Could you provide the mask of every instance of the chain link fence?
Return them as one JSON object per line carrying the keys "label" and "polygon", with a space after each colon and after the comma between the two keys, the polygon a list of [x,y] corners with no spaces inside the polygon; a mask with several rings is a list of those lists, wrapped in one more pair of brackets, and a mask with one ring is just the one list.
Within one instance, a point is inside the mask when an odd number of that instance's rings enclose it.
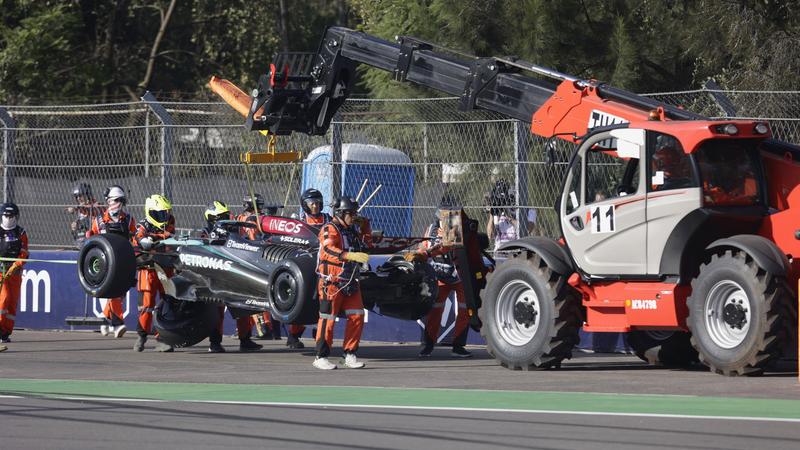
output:
{"label": "chain link fence", "polygon": [[[154,193],[163,193],[172,200],[179,229],[195,229],[204,226],[203,210],[211,200],[223,200],[238,214],[248,189],[247,176],[239,158],[242,151],[265,151],[268,142],[262,134],[243,130],[243,119],[226,104],[217,102],[164,102],[146,94],[141,102],[64,106],[0,106],[0,148],[2,152],[3,200],[18,202],[22,212],[21,223],[29,231],[32,247],[69,248],[75,244],[69,224],[76,218],[65,211],[74,204],[72,189],[78,182],[88,182],[99,199],[107,186],[118,183],[128,191],[130,212],[142,219],[144,198]],[[392,221],[407,221],[402,230],[418,236],[433,219],[436,207],[444,197],[462,205],[484,230],[492,201],[490,191],[497,180],[506,180],[514,197],[507,199],[520,219],[536,218],[521,231],[553,236],[559,232],[554,207],[572,146],[561,141],[550,159],[544,148],[544,139],[530,134],[528,124],[486,111],[458,112],[456,98],[434,99],[383,100],[349,99],[342,108],[327,136],[285,135],[278,138],[278,151],[301,151],[304,157],[338,139],[343,143],[343,162],[336,164],[346,179],[372,173],[369,190],[379,182],[384,185],[365,213],[379,218],[376,228],[392,229]],[[800,143],[800,92],[756,92],[700,90],[647,95],[713,117],[758,118],[770,120],[776,138]],[[300,190],[317,182],[330,182],[331,163],[322,159],[315,162],[253,165],[250,171],[255,191],[262,194],[268,203],[286,205],[285,215],[298,214]],[[389,156],[359,159],[356,144],[374,145]],[[355,195],[362,180],[345,180],[344,194]]]}

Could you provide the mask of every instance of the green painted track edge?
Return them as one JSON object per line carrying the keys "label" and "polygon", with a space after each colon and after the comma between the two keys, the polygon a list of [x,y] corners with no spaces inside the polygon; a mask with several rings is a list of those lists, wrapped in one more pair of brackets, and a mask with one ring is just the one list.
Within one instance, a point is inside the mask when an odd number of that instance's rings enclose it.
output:
{"label": "green painted track edge", "polygon": [[439,408],[597,413],[646,414],[787,419],[800,419],[800,400],[636,394],[522,391],[418,388],[323,386],[298,386],[234,384],[69,380],[48,380],[0,379],[0,395],[55,398],[74,397],[94,398],[247,403],[318,404],[346,406],[364,405],[369,406]]}

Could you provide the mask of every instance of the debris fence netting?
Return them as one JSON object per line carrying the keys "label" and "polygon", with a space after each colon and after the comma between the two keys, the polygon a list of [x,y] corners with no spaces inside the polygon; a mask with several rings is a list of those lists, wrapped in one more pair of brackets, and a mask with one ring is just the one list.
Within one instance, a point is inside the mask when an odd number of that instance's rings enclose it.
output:
{"label": "debris fence netting", "polygon": [[[387,229],[392,221],[405,222],[399,229],[415,235],[423,232],[443,198],[460,205],[485,228],[489,209],[500,206],[521,219],[536,218],[524,229],[534,234],[557,236],[559,226],[553,209],[573,145],[559,141],[553,153],[545,151],[545,139],[530,134],[529,125],[488,111],[459,112],[456,98],[388,100],[350,99],[344,104],[326,136],[309,136],[298,133],[277,138],[277,151],[301,151],[304,158],[329,152],[334,133],[339,133],[345,161],[332,164],[329,157],[291,163],[250,166],[255,191],[262,194],[268,203],[287,205],[286,214],[298,213],[301,189],[334,179],[335,172],[345,177],[372,174],[371,189],[380,182],[384,187],[365,212],[380,218]],[[185,231],[202,227],[204,207],[212,200],[223,200],[238,214],[248,187],[240,154],[247,151],[266,152],[267,138],[260,133],[245,131],[243,118],[222,102],[160,101],[151,97],[140,102],[85,105],[0,106],[0,147],[2,151],[3,199],[16,202],[22,210],[20,222],[28,230],[33,248],[68,248],[75,245],[70,226],[76,215],[65,211],[74,204],[72,189],[79,182],[89,183],[98,201],[108,185],[119,184],[128,191],[129,209],[137,219],[142,217],[144,198],[154,193],[164,193],[171,199],[179,228]],[[655,98],[714,118],[729,117],[769,120],[776,138],[792,142],[800,142],[800,92],[695,91],[647,94]],[[344,194],[355,195],[362,180],[344,180]],[[507,191],[491,190],[501,180],[506,181]],[[381,155],[363,156],[373,149]]]}

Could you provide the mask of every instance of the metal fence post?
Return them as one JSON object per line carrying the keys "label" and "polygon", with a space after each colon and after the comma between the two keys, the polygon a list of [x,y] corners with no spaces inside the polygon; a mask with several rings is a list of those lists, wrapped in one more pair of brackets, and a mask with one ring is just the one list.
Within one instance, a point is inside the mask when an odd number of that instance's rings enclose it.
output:
{"label": "metal fence post", "polygon": [[145,130],[144,128],[145,136],[145,143],[144,164],[145,170],[144,174],[145,178],[150,178],[150,163],[149,159],[150,145],[150,127],[149,114],[145,114]]}
{"label": "metal fence post", "polygon": [[333,119],[331,129],[331,159],[332,177],[331,202],[342,194],[342,174],[343,170],[342,153],[342,120],[341,115],[337,113]]}
{"label": "metal fence post", "polygon": [[0,121],[3,125],[3,146],[2,150],[3,174],[3,201],[6,202],[14,201],[13,188],[13,171],[9,169],[9,165],[13,163],[13,157],[14,139],[17,127],[15,119],[10,115],[6,109],[0,107]]}
{"label": "metal fence post", "polygon": [[422,131],[423,143],[423,158],[424,164],[423,168],[424,172],[424,182],[428,182],[428,169],[429,171],[428,162],[428,124],[424,122]]}
{"label": "metal fence post", "polygon": [[[523,237],[528,235],[527,211],[529,206],[528,190],[528,174],[529,142],[528,137],[530,124],[520,121],[514,121],[514,148],[515,170],[516,210],[517,222],[519,225],[519,236]],[[523,211],[521,205],[527,208]]]}
{"label": "metal fence post", "polygon": [[161,178],[161,194],[172,200],[172,176],[171,171],[172,167],[172,136],[174,123],[169,113],[157,100],[149,91],[143,95],[142,99],[162,123],[161,146],[161,159],[162,163]]}

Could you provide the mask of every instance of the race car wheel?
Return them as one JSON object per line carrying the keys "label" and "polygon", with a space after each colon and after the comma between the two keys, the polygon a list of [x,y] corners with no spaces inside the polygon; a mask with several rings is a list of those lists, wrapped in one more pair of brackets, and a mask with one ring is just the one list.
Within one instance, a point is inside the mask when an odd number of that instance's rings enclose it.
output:
{"label": "race car wheel", "polygon": [[103,234],[93,236],[86,240],[79,254],[78,261],[78,273],[80,282],[85,291],[95,297],[106,298],[111,298],[124,295],[133,285],[135,278],[136,262],[133,248],[127,239],[122,236],[113,234]]}
{"label": "race car wheel", "polygon": [[165,296],[162,302],[157,305],[154,316],[154,326],[158,334],[158,341],[178,347],[188,347],[196,344],[209,336],[212,332],[216,330],[221,319],[220,305],[212,303],[181,301],[169,296]]}
{"label": "race car wheel", "polygon": [[563,276],[552,271],[536,253],[523,251],[498,266],[489,278],[479,315],[483,323],[481,333],[486,341],[488,352],[504,366],[512,369],[532,370],[559,366],[563,359],[571,357],[571,350],[579,342],[578,331],[580,323],[579,304],[577,295],[567,284]]}
{"label": "race car wheel", "polygon": [[309,257],[297,257],[285,260],[274,270],[270,280],[269,289],[269,301],[271,312],[274,318],[285,323],[307,324],[316,323],[319,317],[319,304],[315,297],[316,289],[316,265],[314,259]]}
{"label": "race car wheel", "polygon": [[697,352],[691,345],[689,333],[678,331],[660,331],[638,330],[627,333],[627,342],[637,356],[644,361],[654,365],[663,365],[669,367],[683,367],[698,362]]}
{"label": "race car wheel", "polygon": [[692,294],[687,300],[689,312],[687,324],[692,333],[691,342],[698,352],[700,360],[713,371],[725,375],[756,375],[762,373],[767,364],[779,357],[790,333],[788,320],[790,316],[792,296],[785,279],[767,272],[745,253],[737,250],[727,250],[723,253],[714,254],[709,261],[701,266],[699,274],[692,282]]}

